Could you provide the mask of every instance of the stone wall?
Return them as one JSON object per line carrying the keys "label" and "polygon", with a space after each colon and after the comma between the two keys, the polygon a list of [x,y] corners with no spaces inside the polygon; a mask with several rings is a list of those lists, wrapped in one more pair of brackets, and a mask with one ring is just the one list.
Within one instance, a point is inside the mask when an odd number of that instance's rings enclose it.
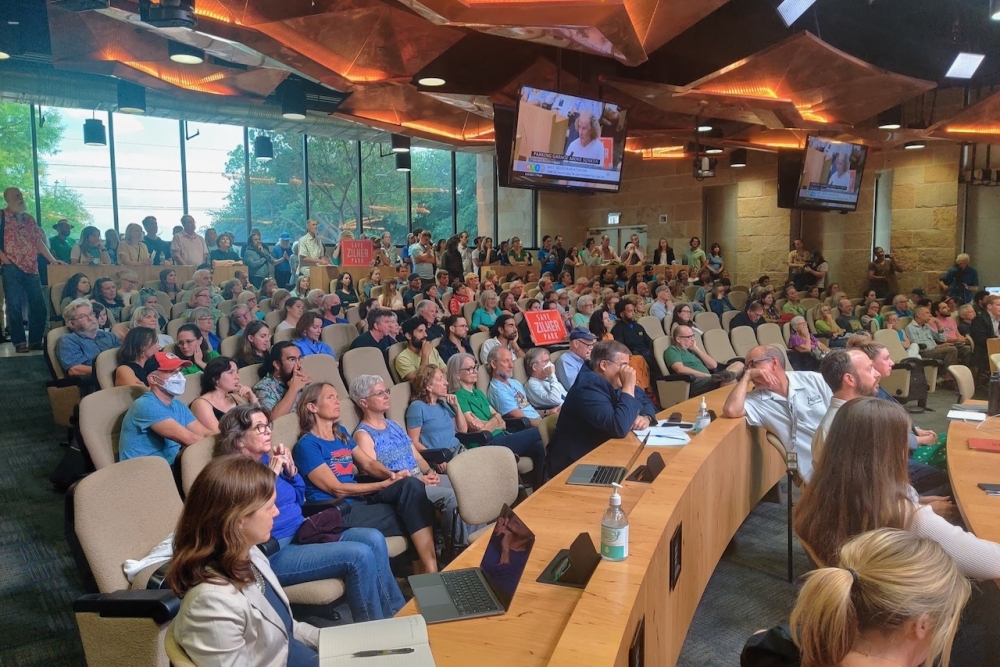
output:
{"label": "stone wall", "polygon": [[[898,278],[901,289],[919,285],[932,294],[938,292],[937,277],[953,263],[960,243],[957,180],[959,148],[953,144],[916,151],[900,150],[870,154],[857,211],[846,214],[791,211],[777,208],[777,156],[751,151],[748,168],[732,170],[720,162],[716,179],[694,180],[689,160],[644,160],[627,153],[621,191],[613,195],[576,195],[541,192],[539,196],[539,234],[562,234],[569,246],[581,242],[589,227],[604,226],[608,211],[622,211],[622,225],[647,224],[649,244],[653,248],[657,238],[665,236],[680,256],[691,236],[704,234],[703,186],[738,184],[738,236],[735,241],[739,259],[734,283],[747,284],[764,273],[779,281],[787,275],[787,256],[791,239],[800,233],[809,249],[820,248],[830,265],[829,280],[839,282],[848,292],[859,293],[865,287],[872,240],[875,172],[894,169],[891,251],[906,271]],[[722,241],[724,255],[735,250]],[[717,239],[702,238],[706,248]],[[660,214],[667,214],[667,223],[659,223]]]}

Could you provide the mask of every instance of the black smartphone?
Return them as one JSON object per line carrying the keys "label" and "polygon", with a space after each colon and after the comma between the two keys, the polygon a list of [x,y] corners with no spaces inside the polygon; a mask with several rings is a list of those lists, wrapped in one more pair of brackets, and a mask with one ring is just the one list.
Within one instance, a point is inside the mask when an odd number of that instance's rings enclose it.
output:
{"label": "black smartphone", "polygon": [[1000,495],[1000,484],[995,484],[979,483],[978,487],[988,494],[993,495]]}

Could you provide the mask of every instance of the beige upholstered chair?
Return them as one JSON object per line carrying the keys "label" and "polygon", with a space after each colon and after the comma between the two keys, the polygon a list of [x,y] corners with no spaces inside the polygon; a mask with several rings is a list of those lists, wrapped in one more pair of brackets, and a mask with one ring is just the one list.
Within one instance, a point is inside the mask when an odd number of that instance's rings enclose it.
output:
{"label": "beige upholstered chair", "polygon": [[132,386],[103,389],[86,396],[81,400],[79,414],[79,427],[84,446],[94,465],[97,470],[113,465],[117,459],[118,442],[125,413],[135,400],[148,390],[144,387]]}
{"label": "beige upholstered chair", "polygon": [[[504,504],[513,505],[518,496],[518,467],[513,453],[507,447],[478,447],[461,453],[448,463],[448,476],[454,488],[458,505],[458,513],[465,522],[471,525],[491,523],[498,517]],[[470,535],[469,543],[489,530],[488,526]]]}

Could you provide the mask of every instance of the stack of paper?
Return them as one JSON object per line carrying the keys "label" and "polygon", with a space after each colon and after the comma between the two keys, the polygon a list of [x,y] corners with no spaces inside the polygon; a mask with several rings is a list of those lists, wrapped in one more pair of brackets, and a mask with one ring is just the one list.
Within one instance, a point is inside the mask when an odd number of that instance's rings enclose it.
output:
{"label": "stack of paper", "polygon": [[321,629],[319,635],[319,651],[320,667],[436,667],[429,645],[426,624],[422,616],[416,615],[325,628]]}
{"label": "stack of paper", "polygon": [[645,429],[633,431],[640,441],[644,440],[648,434],[650,439],[646,442],[646,446],[683,446],[690,442],[690,436],[683,430],[676,427],[662,427],[656,426]]}

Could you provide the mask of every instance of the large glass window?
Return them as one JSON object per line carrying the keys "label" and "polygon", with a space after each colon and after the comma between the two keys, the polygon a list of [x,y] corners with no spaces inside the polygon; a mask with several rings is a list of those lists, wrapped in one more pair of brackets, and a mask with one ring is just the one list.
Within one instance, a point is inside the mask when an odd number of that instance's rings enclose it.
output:
{"label": "large glass window", "polygon": [[[32,158],[30,106],[13,103],[0,103],[0,136],[4,137],[0,145],[0,188],[15,187],[22,191],[27,205],[27,211],[32,217],[36,214],[34,198],[34,187]],[[54,125],[44,128],[45,132],[39,136],[39,168],[44,168],[44,157],[51,154],[62,132],[61,123],[57,121]]]}
{"label": "large glass window", "polygon": [[532,211],[533,199],[531,190],[500,187],[498,191],[498,242],[510,239],[517,236],[525,247],[530,247],[535,245],[532,233]]}
{"label": "large glass window", "polygon": [[318,221],[321,228],[328,230],[323,236],[331,240],[338,238],[340,229],[349,229],[356,233],[359,215],[358,196],[357,142],[336,138],[309,136],[308,141],[310,216]]}
{"label": "large glass window", "polygon": [[114,141],[118,213],[120,230],[123,234],[128,224],[138,223],[149,214],[165,224],[174,224],[183,214],[181,170],[178,121],[165,119],[116,113],[114,117]]}
{"label": "large glass window", "polygon": [[251,129],[249,142],[252,152],[256,136],[265,134],[272,142],[273,160],[260,160],[252,153],[250,163],[251,226],[260,229],[263,241],[270,242],[276,241],[280,233],[288,231],[295,240],[305,233],[306,218],[302,152],[302,135],[293,133],[281,133],[267,132]]}
{"label": "large glass window", "polygon": [[[212,226],[219,231],[231,231],[240,239],[246,239],[246,208],[243,139],[243,128],[235,126],[192,122],[186,125],[186,151],[187,190],[189,214],[195,218],[199,232]],[[168,238],[173,227],[179,224],[179,217],[160,222],[161,238]]]}
{"label": "large glass window", "polygon": [[451,174],[451,153],[447,151],[419,148],[412,148],[411,153],[411,182],[412,226],[431,231],[432,240],[447,239],[453,235],[453,208]]}
{"label": "large glass window", "polygon": [[[44,120],[39,131],[40,184],[41,194],[42,222],[46,230],[51,229],[51,224],[62,218],[69,220],[74,229],[73,238],[77,238],[81,227],[93,224],[102,231],[114,229],[109,146],[86,146],[83,141],[84,120],[94,117],[93,112],[84,110],[44,108]],[[95,114],[104,124],[107,133],[108,113]],[[30,143],[30,130],[27,135]]]}
{"label": "large glass window", "polygon": [[[493,194],[492,181],[494,177],[492,155],[479,155],[470,153],[456,152],[455,157],[456,180],[457,232],[466,231],[472,239],[478,236],[492,235],[493,218],[492,205]],[[488,173],[481,184],[477,173],[480,168],[479,162]],[[488,189],[488,194],[481,191],[481,189]]]}
{"label": "large glass window", "polygon": [[[405,244],[408,231],[408,222],[406,210],[406,179],[405,172],[397,172],[389,145],[364,142],[362,146],[362,211],[364,232],[367,237],[378,236],[384,231],[390,231],[394,244],[401,245]],[[345,226],[357,236],[357,227],[347,222]],[[386,157],[380,157],[380,147],[382,152]]]}

